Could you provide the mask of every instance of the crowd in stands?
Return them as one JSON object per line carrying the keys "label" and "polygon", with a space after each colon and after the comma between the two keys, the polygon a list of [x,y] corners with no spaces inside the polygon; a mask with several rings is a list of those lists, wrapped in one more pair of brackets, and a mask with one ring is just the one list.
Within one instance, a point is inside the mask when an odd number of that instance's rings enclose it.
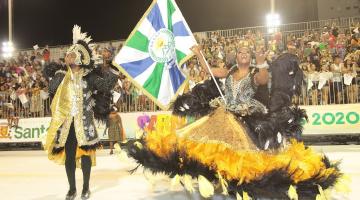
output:
{"label": "crowd in stands", "polygon": [[[281,54],[285,52],[295,54],[298,56],[305,76],[301,95],[294,98],[294,103],[305,105],[320,105],[348,103],[358,103],[359,101],[360,50],[360,28],[355,26],[350,29],[340,29],[335,26],[331,27],[326,26],[321,30],[309,32],[305,31],[301,37],[297,37],[293,34],[285,34],[278,32],[265,36],[260,32],[253,32],[249,31],[244,35],[225,38],[220,36],[218,32],[213,32],[208,39],[200,41],[204,55],[211,67],[230,68],[236,64],[235,60],[237,51],[240,47],[245,46],[255,51],[260,50],[269,51],[268,62],[272,61]],[[205,72],[198,65],[195,57],[187,63],[185,70],[190,75],[190,88],[207,78]]]}
{"label": "crowd in stands", "polygon": [[[230,68],[236,64],[235,60],[237,51],[242,46],[246,46],[254,50],[260,49],[269,50],[268,62],[270,62],[282,53],[286,52],[296,54],[301,62],[300,66],[306,75],[302,90],[302,94],[294,99],[294,103],[305,105],[319,105],[347,103],[359,103],[359,74],[360,40],[359,27],[354,26],[350,29],[340,29],[334,26],[327,26],[320,30],[303,32],[301,37],[291,34],[286,34],[279,32],[264,35],[264,33],[247,31],[247,34],[224,38],[218,32],[214,32],[206,39],[197,38],[202,47],[204,55],[210,66],[215,67]],[[7,118],[16,124],[18,118],[49,116],[51,100],[47,92],[48,84],[42,74],[42,69],[47,62],[54,61],[64,65],[64,59],[53,60],[48,47],[34,49],[31,54],[19,52],[17,56],[9,60],[0,61],[0,118]],[[152,111],[157,109],[154,103],[150,100],[124,76],[120,74],[118,84],[114,87],[116,104],[120,111],[128,112],[135,111]],[[190,90],[197,84],[209,78],[208,74],[199,66],[197,59],[194,57],[182,66],[183,70],[189,77],[189,83],[186,89]],[[104,58],[104,68],[111,64],[112,57],[120,50],[121,45],[116,47],[110,43],[106,47],[97,49],[98,53],[102,54]]]}
{"label": "crowd in stands", "polygon": [[18,117],[37,117],[50,114],[49,113],[49,106],[45,106],[48,98],[47,92],[47,82],[42,75],[42,68],[45,63],[49,61],[51,55],[47,46],[43,50],[34,50],[30,55],[21,52],[14,58],[0,62],[0,107],[1,111],[0,114],[1,118],[7,118],[16,124],[18,120]]}

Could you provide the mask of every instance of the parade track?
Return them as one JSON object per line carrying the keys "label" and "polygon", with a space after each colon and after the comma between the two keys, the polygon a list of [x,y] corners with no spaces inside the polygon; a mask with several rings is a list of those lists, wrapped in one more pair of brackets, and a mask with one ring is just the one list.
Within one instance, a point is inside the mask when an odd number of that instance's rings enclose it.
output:
{"label": "parade track", "polygon": [[[92,169],[92,173],[90,184],[92,195],[91,199],[98,200],[166,200],[201,199],[199,193],[190,194],[186,192],[179,186],[170,190],[170,184],[169,179],[162,175],[154,176],[145,172],[140,168],[132,175],[127,172],[137,166],[132,160],[121,160],[115,155],[110,156],[107,150],[102,150],[97,153],[97,166]],[[64,166],[59,166],[48,160],[44,151],[0,151],[0,183],[1,199],[14,200],[60,200],[65,198],[68,187]],[[331,160],[341,160],[341,168],[351,179],[349,186],[351,192],[346,195],[338,195],[334,194],[330,199],[346,199],[357,200],[360,196],[360,159],[360,146],[351,145],[339,146],[319,146],[313,147],[316,149],[327,154]],[[82,187],[82,172],[78,169],[76,175],[77,179],[78,197],[75,199],[80,199],[80,195]],[[211,198],[217,200],[231,199],[231,198],[218,195]]]}

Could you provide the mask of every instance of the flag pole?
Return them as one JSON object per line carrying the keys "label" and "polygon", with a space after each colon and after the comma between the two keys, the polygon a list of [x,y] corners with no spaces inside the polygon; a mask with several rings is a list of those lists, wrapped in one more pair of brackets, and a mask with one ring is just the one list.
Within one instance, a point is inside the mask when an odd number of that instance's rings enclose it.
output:
{"label": "flag pole", "polygon": [[213,74],[207,61],[205,58],[205,57],[201,50],[200,49],[200,53],[205,62],[207,68],[217,88],[220,93],[221,96],[225,103],[225,105],[227,104],[226,100],[216,80]]}

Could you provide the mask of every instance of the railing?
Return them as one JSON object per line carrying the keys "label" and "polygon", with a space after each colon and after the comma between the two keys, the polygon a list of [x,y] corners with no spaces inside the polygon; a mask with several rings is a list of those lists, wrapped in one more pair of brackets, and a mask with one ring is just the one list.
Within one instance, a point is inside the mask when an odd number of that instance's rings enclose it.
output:
{"label": "railing", "polygon": [[[294,104],[303,105],[318,105],[341,104],[345,104],[360,103],[360,92],[359,94],[360,86],[360,77],[355,77],[350,85],[344,85],[344,77],[342,77],[340,82],[335,82],[331,80],[327,80],[325,85],[319,89],[319,81],[313,81],[309,80],[303,81],[302,85],[301,94],[298,96],[294,96],[293,101]],[[123,96],[118,102],[117,105],[120,109],[120,112],[135,112],[152,111],[156,111],[160,110],[151,100],[144,95],[140,95],[133,91],[131,94]],[[310,88],[310,81],[313,84]]]}
{"label": "railing", "polygon": [[[360,77],[355,77],[350,85],[344,85],[344,77],[342,77],[340,82],[335,82],[331,80],[327,80],[323,87],[319,88],[319,81],[314,81],[308,80],[303,82],[300,96],[293,97],[293,103],[300,105],[317,105],[340,104],[345,104],[360,103],[360,95],[359,91],[360,87]],[[50,108],[51,100],[50,98],[44,99],[37,97],[39,105],[32,105],[34,104],[31,92],[30,91],[27,95],[29,102],[23,104],[18,97],[14,99],[15,98],[5,91],[0,94],[1,101],[0,110],[0,118],[4,119],[8,119],[13,117],[22,118],[43,117],[50,116]],[[119,108],[119,112],[147,112],[159,111],[160,109],[154,102],[144,95],[135,91],[123,94],[115,105]]]}
{"label": "railing", "polygon": [[[360,21],[360,17],[351,17],[349,18],[340,18],[324,20],[316,21],[305,22],[295,23],[283,24],[278,27],[278,31],[283,32],[297,32],[302,31],[302,32],[321,29],[325,26],[330,26],[334,25],[340,28],[349,28]],[[267,29],[269,29],[265,26],[257,26],[253,27],[246,27],[233,29],[223,30],[208,31],[204,32],[209,39],[211,35],[211,34],[215,32],[224,37],[229,37],[245,35],[248,31],[250,31],[254,33],[258,31],[262,33],[267,33]]]}
{"label": "railing", "polygon": [[350,104],[359,103],[360,101],[359,91],[360,87],[360,77],[355,77],[350,85],[344,85],[344,77],[345,76],[341,77],[341,82],[336,82],[331,80],[327,80],[325,84],[319,87],[320,81],[314,81],[308,80],[303,82],[300,95],[293,98],[293,103],[300,105],[318,105],[341,104]]}
{"label": "railing", "polygon": [[160,109],[153,101],[146,96],[144,95],[132,92],[133,93],[127,94],[123,94],[117,102],[116,105],[119,109],[119,112],[148,112],[159,111]]}
{"label": "railing", "polygon": [[0,119],[7,119],[15,117],[18,118],[24,118],[43,117],[50,116],[50,110],[51,98],[42,99],[39,93],[37,91],[36,96],[33,96],[32,92],[27,92],[25,95],[27,102],[20,100],[18,95],[7,92],[0,92],[0,102],[1,100],[0,108]]}
{"label": "railing", "polygon": [[[301,94],[298,96],[294,96],[293,101],[294,104],[303,105],[318,105],[341,104],[345,104],[360,103],[360,92],[359,94],[360,86],[360,77],[355,77],[350,85],[344,85],[344,77],[342,77],[340,82],[335,82],[331,80],[327,80],[325,85],[319,89],[319,81],[310,81],[312,80],[303,81],[302,86]],[[143,95],[138,95],[134,93],[120,100],[117,105],[122,105],[121,112],[153,111],[161,110],[149,99]],[[313,83],[311,87],[309,86],[310,82]]]}
{"label": "railing", "polygon": [[[28,101],[23,103],[18,95],[7,92],[0,92],[0,119],[24,118],[44,117],[51,116],[50,108],[51,102],[51,98],[42,99],[40,96],[34,97],[33,96],[32,92],[29,92],[25,95]],[[136,92],[133,92],[129,94],[123,94],[120,98],[115,105],[119,108],[119,112],[137,112],[156,111],[161,110],[154,102],[144,95],[140,94]]]}

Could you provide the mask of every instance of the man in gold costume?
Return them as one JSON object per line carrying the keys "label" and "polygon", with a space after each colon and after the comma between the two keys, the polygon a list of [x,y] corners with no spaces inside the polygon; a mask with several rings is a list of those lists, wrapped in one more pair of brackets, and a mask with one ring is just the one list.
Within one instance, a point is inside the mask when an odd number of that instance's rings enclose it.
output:
{"label": "man in gold costume", "polygon": [[81,167],[83,174],[83,188],[81,196],[82,199],[88,199],[90,195],[89,185],[91,169],[96,163],[95,154],[96,149],[100,146],[98,133],[95,124],[95,119],[105,121],[110,111],[110,105],[112,97],[111,91],[117,81],[116,71],[111,69],[109,73],[103,72],[98,66],[101,57],[94,52],[94,44],[90,44],[91,38],[85,33],[81,33],[81,28],[75,24],[73,30],[73,44],[67,51],[65,59],[66,66],[60,66],[52,63],[45,67],[44,73],[49,80],[49,92],[53,97],[51,106],[52,118],[47,134],[46,140],[44,147],[48,154],[48,158],[59,164],[65,164],[66,172],[69,184],[69,190],[66,196],[67,200],[75,199],[76,195],[75,173],[76,167]]}

